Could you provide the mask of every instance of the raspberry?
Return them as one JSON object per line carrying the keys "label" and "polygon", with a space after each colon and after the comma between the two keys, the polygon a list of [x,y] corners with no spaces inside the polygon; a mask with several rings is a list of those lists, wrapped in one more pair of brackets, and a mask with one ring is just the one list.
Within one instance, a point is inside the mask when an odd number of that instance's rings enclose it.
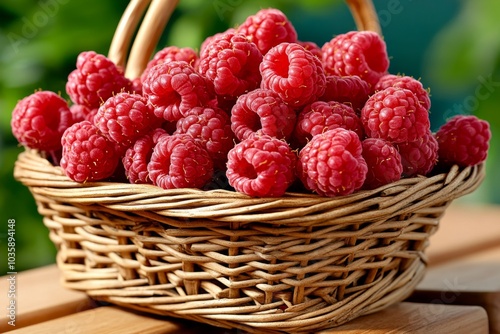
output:
{"label": "raspberry", "polygon": [[235,28],[228,28],[228,29],[222,32],[217,33],[213,35],[211,35],[205,38],[205,39],[201,44],[199,52],[200,55],[204,53],[206,48],[212,41],[221,37],[227,34],[233,34],[237,33]]}
{"label": "raspberry", "polygon": [[427,110],[430,110],[431,102],[429,96],[429,92],[425,89],[420,81],[414,78],[409,76],[404,76],[391,74],[387,74],[382,76],[374,87],[374,91],[379,91],[389,87],[395,87],[407,89],[413,92],[416,96],[421,105]]}
{"label": "raspberry", "polygon": [[81,122],[79,121],[87,120],[93,123],[93,119],[99,108],[95,108],[91,109],[88,107],[84,105],[77,104],[73,104],[72,106],[71,104],[70,110],[72,114],[74,123]]}
{"label": "raspberry", "polygon": [[279,197],[283,195],[295,179],[295,167],[297,158],[295,153],[291,149],[286,142],[267,135],[253,135],[237,144],[228,152],[228,161],[226,174],[230,185],[237,191],[253,197]]}
{"label": "raspberry", "polygon": [[214,167],[221,170],[225,170],[228,151],[233,147],[234,135],[232,131],[229,116],[221,109],[217,108],[199,107],[195,107],[188,113],[186,117],[182,118],[177,122],[174,134],[179,133],[183,133],[188,134],[199,141],[200,144],[205,148],[212,158],[214,162]]}
{"label": "raspberry", "polygon": [[361,188],[365,180],[368,169],[367,164],[362,156],[362,146],[360,138],[355,132],[341,128],[336,128],[314,136],[299,153],[299,160],[297,166],[298,175],[305,187],[310,190],[322,196],[332,197],[342,195],[348,195]]}
{"label": "raspberry", "polygon": [[252,90],[256,88],[260,85],[261,77],[259,70],[259,66],[262,60],[262,55],[253,42],[248,41],[245,36],[238,34],[228,33],[215,38],[205,47],[203,52],[200,56],[199,68],[199,72],[213,82],[215,93],[222,96],[236,97],[244,93]]}
{"label": "raspberry", "polygon": [[76,64],[76,69],[69,74],[66,86],[66,91],[74,103],[85,105],[91,109],[99,107],[101,103],[105,101],[110,97],[122,91],[128,91],[131,87],[131,81],[124,77],[123,70],[106,57],[93,51],[87,51],[79,54]]}
{"label": "raspberry", "polygon": [[422,137],[429,131],[430,123],[428,112],[418,101],[417,97],[410,91],[406,89],[393,87],[389,87],[372,95],[367,101],[361,112],[361,118],[367,137],[382,138],[394,143],[409,142],[414,141]]}
{"label": "raspberry", "polygon": [[187,134],[177,134],[169,136],[161,136],[158,141],[153,150],[150,161],[147,166],[150,178],[154,185],[167,189],[182,188],[202,188],[207,182],[211,180],[213,172],[213,163],[207,151],[193,138]]}
{"label": "raspberry", "polygon": [[343,77],[334,75],[326,75],[326,88],[324,94],[318,99],[325,101],[336,101],[351,105],[355,112],[359,115],[370,94],[370,87],[368,83],[356,75]]}
{"label": "raspberry", "polygon": [[341,127],[353,131],[361,138],[363,137],[363,127],[359,118],[350,106],[334,101],[325,102],[323,101],[317,101],[306,106],[299,114],[294,133],[294,138],[298,143],[301,146],[305,145],[313,136],[335,128]]}
{"label": "raspberry", "polygon": [[372,138],[368,138],[362,141],[363,155],[368,167],[368,170],[365,182],[363,187],[367,189],[374,189],[379,187],[400,180],[403,170],[400,154],[394,145],[389,142],[382,139]]}
{"label": "raspberry", "polygon": [[116,145],[105,137],[94,124],[88,121],[84,121],[74,124],[65,131],[61,139],[62,145],[62,157],[60,165],[67,176],[74,181],[82,183],[89,181],[96,181],[105,179],[113,175],[118,165],[120,157],[116,149]]}
{"label": "raspberry", "polygon": [[294,108],[300,107],[317,100],[325,92],[326,80],[325,74],[320,60],[309,51],[305,49],[297,43],[282,43],[277,46],[272,48],[264,57],[260,66],[260,70],[262,77],[261,88],[271,89],[275,92],[288,104]]}
{"label": "raspberry", "polygon": [[296,118],[296,114],[293,109],[283,102],[279,95],[268,89],[257,89],[239,97],[231,112],[231,123],[232,129],[238,139],[243,140],[257,132],[282,139],[288,139],[294,129]]}
{"label": "raspberry", "polygon": [[147,168],[147,164],[149,163],[154,147],[157,143],[162,135],[168,135],[166,131],[161,128],[157,128],[137,139],[133,145],[126,151],[122,159],[122,161],[125,171],[126,177],[131,184],[152,184]]}
{"label": "raspberry", "polygon": [[237,28],[236,32],[246,36],[251,42],[255,43],[258,48],[264,56],[272,47],[284,42],[292,43],[297,42],[297,33],[295,29],[284,13],[277,9],[271,8],[259,10],[256,14],[248,16],[244,22]]}
{"label": "raspberry", "polygon": [[344,76],[356,75],[367,82],[373,87],[378,81],[382,75],[386,74],[389,67],[389,59],[387,54],[386,45],[381,36],[374,32],[370,31],[352,31],[347,33],[338,35],[322,46],[322,59],[325,71],[329,74]]}
{"label": "raspberry", "polygon": [[461,166],[471,166],[479,164],[485,161],[487,157],[491,135],[490,127],[488,122],[480,119],[472,115],[457,115],[452,118],[442,125],[436,133],[436,137],[439,147],[438,155],[440,161],[448,165],[453,164],[457,164]]}
{"label": "raspberry", "polygon": [[322,52],[320,47],[315,43],[311,41],[298,41],[297,43],[303,47],[321,60],[322,58]]}
{"label": "raspberry", "polygon": [[418,175],[426,175],[433,169],[437,162],[438,152],[438,143],[430,131],[429,130],[426,134],[415,141],[395,144],[401,156],[401,160],[403,168],[403,177],[410,177]]}
{"label": "raspberry", "polygon": [[39,91],[20,100],[15,107],[12,113],[11,126],[13,134],[20,144],[33,149],[38,149],[42,151],[54,151],[61,148],[61,136],[66,129],[73,124],[73,116],[67,103],[61,96],[49,91]]}
{"label": "raspberry", "polygon": [[213,88],[208,80],[194,70],[194,68],[184,61],[174,61],[167,63],[159,64],[150,69],[143,83],[143,94],[154,107],[154,112],[157,117],[162,118],[168,121],[176,121],[185,115],[186,112],[195,107],[204,105],[214,98],[213,93]]}
{"label": "raspberry", "polygon": [[108,99],[99,109],[94,118],[93,122],[108,139],[116,143],[122,147],[127,148],[133,144],[135,140],[148,132],[153,128],[159,126],[160,120],[154,114],[153,109],[146,98],[141,95],[128,93],[120,93]]}
{"label": "raspberry", "polygon": [[168,46],[157,52],[155,54],[151,60],[148,63],[146,67],[141,76],[141,81],[144,81],[150,69],[155,66],[159,64],[166,63],[174,61],[185,61],[190,65],[194,67],[198,59],[198,55],[192,48],[186,47],[180,48],[176,46]]}

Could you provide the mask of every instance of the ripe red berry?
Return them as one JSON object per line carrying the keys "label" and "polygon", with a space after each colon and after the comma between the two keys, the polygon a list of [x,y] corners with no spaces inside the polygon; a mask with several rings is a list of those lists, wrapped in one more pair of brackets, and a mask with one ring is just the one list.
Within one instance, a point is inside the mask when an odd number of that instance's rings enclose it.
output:
{"label": "ripe red berry", "polygon": [[149,162],[147,168],[150,178],[154,185],[167,189],[182,188],[196,188],[201,189],[207,182],[211,180],[213,172],[213,162],[207,151],[192,137],[187,134],[176,134],[171,136],[165,135],[160,137],[154,148]]}
{"label": "ripe red berry", "polygon": [[403,167],[401,161],[401,157],[395,146],[386,140],[375,138],[368,138],[362,141],[363,152],[362,154],[367,164],[368,168],[366,179],[362,188],[369,189],[374,189],[387,184],[400,180],[403,171]]}
{"label": "ripe red berry", "polygon": [[321,49],[315,42],[309,41],[297,41],[297,43],[303,47],[321,60],[322,58],[322,53]]}
{"label": "ripe red berry", "polygon": [[213,87],[210,82],[185,61],[173,61],[166,63],[162,63],[151,68],[143,83],[143,94],[154,107],[154,112],[157,117],[173,122],[179,120],[191,109],[198,106],[203,106],[214,98]]}
{"label": "ripe red berry", "polygon": [[158,142],[160,137],[164,135],[168,135],[166,131],[161,128],[157,128],[137,139],[133,145],[127,149],[122,159],[126,177],[129,182],[133,184],[152,184],[147,167],[153,152],[154,147]]}
{"label": "ripe red berry", "polygon": [[122,91],[129,91],[131,87],[131,81],[124,76],[123,69],[117,66],[110,60],[106,57],[93,51],[87,51],[79,54],[76,64],[76,69],[69,74],[66,86],[66,91],[74,103],[84,105],[92,109],[97,108],[110,97]]}
{"label": "ripe red berry", "polygon": [[333,75],[326,75],[326,88],[324,94],[318,99],[324,101],[338,101],[350,105],[357,114],[359,115],[370,94],[370,87],[368,83],[357,76],[344,76],[344,77]]}
{"label": "ripe red berry", "polygon": [[326,102],[322,101],[317,101],[306,106],[299,114],[294,133],[294,139],[300,146],[304,145],[316,135],[335,128],[340,127],[354,131],[361,139],[364,134],[363,127],[359,118],[351,107],[345,104],[339,102],[333,101]]}
{"label": "ripe red berry", "polygon": [[249,137],[237,144],[228,152],[228,160],[226,173],[229,183],[237,191],[255,197],[278,197],[283,195],[295,179],[295,167],[297,158],[295,153],[291,149],[286,142],[270,136],[257,134]]}
{"label": "ripe red berry", "polygon": [[491,135],[490,127],[488,122],[480,119],[472,115],[457,115],[452,118],[442,125],[436,133],[436,137],[439,147],[438,153],[440,162],[448,165],[455,164],[462,166],[471,166],[479,164],[485,161],[487,157]]}
{"label": "ripe red berry", "polygon": [[283,101],[295,109],[315,101],[324,93],[326,85],[326,76],[320,60],[309,51],[297,43],[281,43],[268,51],[263,60],[260,66],[260,70],[262,77],[261,88],[272,90],[280,96]]}
{"label": "ripe red berry", "polygon": [[258,48],[264,56],[272,47],[284,42],[292,43],[297,42],[297,33],[295,29],[284,13],[277,9],[273,8],[267,8],[259,11],[255,14],[247,17],[245,21],[236,29],[236,32],[245,35],[251,42],[255,43]]}
{"label": "ripe red berry", "polygon": [[424,176],[431,172],[438,160],[438,143],[430,131],[428,131],[425,135],[412,142],[406,142],[394,144],[400,153],[403,169],[403,177],[410,177],[418,175],[422,175]]}
{"label": "ripe red berry", "polygon": [[352,31],[347,33],[338,35],[323,45],[322,50],[323,59],[323,64],[327,73],[340,76],[347,76],[356,75],[367,82],[373,87],[378,81],[382,75],[386,74],[389,67],[389,59],[387,54],[386,45],[381,36],[374,32],[370,31]]}
{"label": "ripe red berry", "polygon": [[94,117],[93,122],[106,137],[120,146],[126,149],[130,146],[140,137],[161,124],[159,119],[154,115],[153,108],[148,102],[146,98],[141,95],[122,92],[111,97],[99,108],[97,113]]}
{"label": "ripe red berry", "polygon": [[196,51],[191,48],[187,47],[168,46],[155,53],[152,59],[147,64],[145,69],[141,75],[141,81],[144,81],[150,69],[155,66],[164,63],[175,61],[185,61],[194,68],[198,58]]}
{"label": "ripe red berry", "polygon": [[62,158],[60,163],[61,167],[67,176],[74,181],[82,183],[90,181],[96,181],[105,179],[113,175],[118,165],[120,157],[115,144],[106,138],[95,125],[88,121],[84,121],[74,124],[65,131],[61,139],[62,145]]}
{"label": "ripe red berry", "polygon": [[365,180],[368,169],[366,162],[362,155],[362,147],[360,138],[355,132],[341,128],[336,128],[315,136],[305,146],[299,153],[299,161],[297,167],[299,177],[306,188],[322,196],[326,196],[330,197],[342,195],[348,195],[361,188]]}
{"label": "ripe red berry", "polygon": [[91,109],[88,107],[84,105],[76,104],[74,104],[70,106],[70,110],[72,114],[74,123],[81,122],[79,121],[87,120],[93,123],[93,119],[98,110],[98,108]]}
{"label": "ripe red berry", "polygon": [[375,91],[379,91],[389,87],[395,87],[407,89],[413,92],[416,96],[421,105],[427,110],[430,110],[431,103],[428,90],[424,89],[422,83],[418,80],[412,77],[408,76],[397,75],[391,74],[386,74],[380,78],[374,88]]}
{"label": "ripe red berry", "polygon": [[64,131],[74,123],[73,116],[67,103],[61,96],[49,91],[39,91],[26,97],[19,101],[12,112],[11,125],[12,133],[19,143],[27,147],[44,151],[54,151],[61,148],[61,137]]}
{"label": "ripe red berry", "polygon": [[257,49],[256,45],[240,34],[227,33],[213,39],[205,47],[203,52],[200,56],[199,69],[200,73],[213,82],[214,88],[216,94],[235,98],[240,95],[256,88],[260,85],[261,77],[259,70],[259,66],[262,60],[262,53]]}
{"label": "ripe red berry", "polygon": [[361,112],[361,118],[365,132],[368,137],[379,138],[385,139],[394,143],[411,142],[423,137],[429,131],[430,125],[430,121],[428,112],[419,102],[417,97],[410,91],[406,89],[394,87],[389,87],[372,95],[367,101]]}
{"label": "ripe red berry", "polygon": [[295,125],[296,117],[295,111],[282,100],[277,93],[267,89],[256,89],[239,97],[231,112],[231,127],[236,136],[239,140],[243,140],[258,132],[265,135],[276,137],[279,139],[289,139]]}
{"label": "ripe red berry", "polygon": [[184,117],[177,121],[175,134],[180,133],[188,134],[194,138],[205,148],[212,158],[214,165],[217,169],[226,170],[227,154],[234,144],[234,135],[231,129],[231,125],[229,117],[223,110],[216,107],[212,108],[206,107],[195,107]]}

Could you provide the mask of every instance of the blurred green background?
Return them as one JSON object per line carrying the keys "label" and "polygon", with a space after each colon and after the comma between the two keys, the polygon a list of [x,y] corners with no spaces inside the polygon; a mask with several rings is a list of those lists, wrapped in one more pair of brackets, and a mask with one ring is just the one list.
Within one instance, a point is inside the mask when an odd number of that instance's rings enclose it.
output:
{"label": "blurred green background", "polygon": [[[16,219],[16,269],[19,271],[55,262],[55,250],[48,237],[48,232],[36,210],[35,203],[28,190],[14,179],[12,173],[15,160],[21,149],[10,131],[11,112],[18,100],[40,89],[59,92],[66,98],[65,81],[70,71],[74,69],[76,57],[81,51],[90,50],[106,54],[116,26],[129,1],[123,0],[107,1],[93,0],[2,0],[0,7],[0,209],[1,276],[7,272],[6,240],[8,219]],[[420,78],[425,87],[431,87],[431,114],[434,131],[449,117],[455,114],[474,114],[490,123],[493,135],[487,167],[487,179],[477,191],[459,200],[470,203],[500,204],[500,174],[494,169],[499,165],[500,89],[500,22],[496,16],[500,11],[500,0],[461,1],[457,0],[436,1],[432,0],[374,0],[391,59],[390,73],[402,73]],[[160,40],[159,47],[170,45],[198,47],[205,37],[242,22],[247,16],[267,7],[276,7],[285,12],[296,28],[300,39],[314,41],[320,46],[337,34],[356,29],[346,4],[340,0],[261,1],[251,0],[181,0]]]}

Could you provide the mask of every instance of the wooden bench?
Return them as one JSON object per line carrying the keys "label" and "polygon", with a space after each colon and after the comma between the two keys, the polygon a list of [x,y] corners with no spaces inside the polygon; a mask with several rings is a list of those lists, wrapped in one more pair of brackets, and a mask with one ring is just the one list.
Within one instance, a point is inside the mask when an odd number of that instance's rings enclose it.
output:
{"label": "wooden bench", "polygon": [[[341,333],[455,333],[500,333],[500,207],[465,207],[454,204],[446,213],[437,233],[433,236],[427,253],[429,257],[429,268],[426,276],[413,295],[408,300],[371,315],[361,317],[334,329],[321,331],[320,334]],[[19,333],[165,333],[243,334],[241,331],[224,329],[174,318],[164,318],[143,314],[113,306],[99,306],[82,293],[65,289],[59,284],[60,273],[55,265],[18,273],[16,277],[17,294],[16,327],[10,326],[4,302],[0,316],[0,332]],[[0,291],[8,291],[8,276],[0,277]],[[5,292],[1,298],[6,298]]]}

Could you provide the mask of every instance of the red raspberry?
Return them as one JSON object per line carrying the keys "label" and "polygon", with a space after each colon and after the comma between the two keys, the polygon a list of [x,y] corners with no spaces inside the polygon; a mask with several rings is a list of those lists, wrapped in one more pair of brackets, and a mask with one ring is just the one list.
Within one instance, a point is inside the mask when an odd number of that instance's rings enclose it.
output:
{"label": "red raspberry", "polygon": [[127,149],[122,159],[122,161],[125,171],[126,177],[131,184],[152,184],[147,168],[147,164],[149,163],[154,147],[158,142],[160,137],[164,135],[168,135],[166,131],[161,128],[157,128],[146,134],[135,141],[134,145]]}
{"label": "red raspberry", "polygon": [[325,102],[323,101],[317,101],[306,106],[299,114],[294,133],[294,138],[300,146],[305,145],[313,136],[335,128],[341,127],[355,132],[361,138],[364,136],[363,127],[359,118],[350,106],[334,101]]}
{"label": "red raspberry", "polygon": [[320,60],[309,51],[305,50],[303,47],[296,43],[282,43],[277,46],[272,48],[264,57],[260,66],[260,70],[262,77],[261,88],[271,89],[279,95],[285,102],[295,109],[317,100],[325,92],[326,80],[325,74]]}
{"label": "red raspberry", "polygon": [[79,54],[77,58],[76,69],[69,74],[66,86],[66,91],[74,103],[85,105],[91,109],[96,108],[110,97],[122,91],[129,91],[131,87],[131,81],[125,78],[122,68],[118,67],[110,60],[106,57],[93,51],[87,51]]}
{"label": "red raspberry", "polygon": [[341,128],[336,128],[314,136],[299,153],[299,161],[297,167],[299,177],[306,188],[313,191],[322,196],[332,197],[342,195],[348,195],[361,188],[365,180],[368,169],[365,161],[362,155],[362,146],[360,138],[355,132]]}
{"label": "red raspberry", "polygon": [[140,77],[132,80],[131,85],[130,92],[133,93],[137,94],[142,95],[142,81]]}
{"label": "red raspberry", "polygon": [[194,68],[185,61],[172,61],[172,62],[160,64],[151,68],[143,83],[143,94],[154,107],[154,112],[157,117],[162,118],[168,121],[176,121],[183,117],[189,110],[195,107],[204,105],[214,98],[213,93],[213,88],[208,80],[194,70]]}
{"label": "red raspberry", "polygon": [[181,48],[176,46],[168,46],[155,53],[153,57],[148,63],[146,67],[141,76],[141,81],[144,81],[150,69],[155,66],[159,64],[166,63],[174,61],[184,61],[194,67],[198,59],[198,55],[192,48],[186,47]]}
{"label": "red raspberry", "polygon": [[367,101],[361,112],[361,118],[367,137],[382,138],[395,143],[409,142],[414,141],[422,137],[429,131],[430,123],[428,111],[420,104],[416,96],[410,91],[406,89],[393,87],[389,87],[372,95]]}
{"label": "red raspberry", "polygon": [[259,10],[256,14],[248,16],[244,22],[237,28],[236,32],[246,36],[251,42],[255,43],[260,51],[264,55],[273,47],[283,42],[293,43],[297,41],[297,33],[295,29],[284,13],[277,9],[271,8]]}
{"label": "red raspberry", "polygon": [[370,94],[370,88],[369,84],[358,76],[344,76],[344,77],[333,75],[326,75],[326,88],[324,94],[318,99],[325,101],[336,101],[351,105],[354,111],[359,115]]}
{"label": "red raspberry", "polygon": [[234,135],[232,131],[229,117],[222,109],[205,107],[194,107],[185,117],[180,119],[176,125],[176,130],[173,134],[182,133],[188,134],[199,141],[200,144],[205,148],[212,158],[214,165],[217,169],[226,170],[227,153],[234,146]]}
{"label": "red raspberry", "polygon": [[94,118],[93,122],[108,139],[118,144],[120,147],[127,148],[133,144],[135,140],[161,124],[159,119],[154,115],[153,108],[148,102],[146,98],[141,95],[122,92],[110,98],[99,108],[97,113]]}
{"label": "red raspberry", "polygon": [[389,67],[389,59],[387,54],[386,45],[381,36],[374,32],[370,31],[352,31],[347,33],[338,35],[322,46],[323,64],[326,72],[334,75],[345,76],[356,75],[367,82],[373,87],[378,81],[382,75],[386,74]]}
{"label": "red raspberry", "polygon": [[232,129],[238,139],[243,140],[257,132],[282,139],[289,139],[295,125],[296,117],[296,112],[282,100],[279,95],[268,89],[257,89],[239,97],[231,112],[231,123]]}
{"label": "red raspberry", "polygon": [[297,43],[305,48],[305,49],[309,51],[319,59],[322,60],[322,52],[320,47],[315,43],[311,41],[298,41]]}
{"label": "red raspberry", "polygon": [[436,138],[439,145],[439,160],[448,165],[453,164],[457,164],[461,166],[471,166],[479,164],[485,161],[487,157],[491,135],[490,127],[488,122],[480,119],[472,115],[457,115],[452,118],[442,125],[436,133]]}
{"label": "red raspberry", "polygon": [[213,35],[211,35],[205,38],[205,39],[201,44],[199,52],[200,55],[204,53],[206,48],[212,41],[221,37],[227,34],[235,34],[237,33],[235,28],[228,28],[228,29],[222,32],[217,33]]}
{"label": "red raspberry", "polygon": [[437,162],[438,152],[438,143],[432,134],[429,130],[426,134],[415,141],[411,142],[397,143],[395,145],[400,154],[403,167],[403,177],[410,177],[418,175],[427,175],[433,169]]}
{"label": "red raspberry", "polygon": [[297,159],[296,155],[291,149],[286,142],[267,135],[253,135],[237,144],[228,152],[228,160],[226,173],[229,183],[237,191],[255,197],[279,197],[283,195],[295,179],[295,167]]}
{"label": "red raspberry", "polygon": [[91,109],[88,107],[84,105],[77,104],[73,104],[72,106],[71,104],[70,110],[72,114],[74,123],[81,122],[79,121],[87,120],[91,122],[93,122],[94,117],[98,110],[98,108]]}
{"label": "red raspberry", "polygon": [[260,85],[261,77],[259,70],[259,66],[262,60],[262,55],[254,43],[247,40],[244,35],[227,33],[212,39],[204,49],[203,53],[200,55],[199,72],[213,82],[215,93],[223,96],[236,97],[244,93],[252,90],[256,88]]}
{"label": "red raspberry", "polygon": [[105,137],[94,124],[88,121],[83,121],[70,126],[64,133],[61,140],[62,144],[62,157],[60,165],[63,170],[68,177],[77,182],[84,183],[90,181],[96,181],[105,179],[113,175],[119,163],[120,157],[116,149],[116,145]]}
{"label": "red raspberry", "polygon": [[362,141],[363,152],[362,154],[368,166],[368,172],[363,187],[367,189],[374,189],[379,187],[400,180],[403,170],[400,154],[394,145],[389,142],[382,139],[374,138],[368,138]]}
{"label": "red raspberry", "polygon": [[213,163],[208,153],[194,138],[187,134],[176,134],[169,136],[161,136],[153,151],[150,161],[147,166],[150,178],[154,185],[167,189],[180,188],[202,188],[207,182],[211,180],[213,172]]}
{"label": "red raspberry", "polygon": [[57,150],[61,148],[61,137],[63,133],[74,121],[69,107],[66,101],[61,97],[55,93],[48,91],[39,91],[26,97],[19,101],[12,112],[11,127],[13,134],[20,144],[30,148],[48,152]]}
{"label": "red raspberry", "polygon": [[409,76],[404,76],[391,74],[387,74],[382,76],[374,87],[374,91],[379,91],[389,87],[395,87],[407,89],[413,92],[416,96],[418,100],[421,104],[426,110],[430,110],[431,103],[428,90],[424,89],[422,83],[418,80],[414,78]]}

